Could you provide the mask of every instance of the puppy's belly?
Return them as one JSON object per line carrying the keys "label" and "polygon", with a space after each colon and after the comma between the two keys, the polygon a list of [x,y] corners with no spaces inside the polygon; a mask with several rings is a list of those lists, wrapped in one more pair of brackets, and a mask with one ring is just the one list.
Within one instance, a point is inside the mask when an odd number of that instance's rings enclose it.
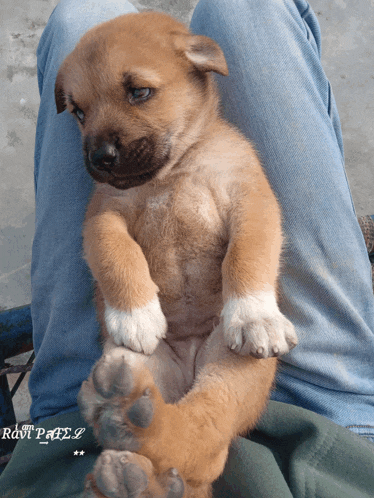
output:
{"label": "puppy's belly", "polygon": [[[213,329],[219,322],[219,313],[217,313],[212,316],[208,316],[207,318],[195,319],[189,317],[185,318],[183,314],[170,317],[166,316],[168,324],[168,328],[166,336],[168,340],[188,338],[189,337],[202,337],[211,333]],[[208,311],[206,315],[210,314]]]}
{"label": "puppy's belly", "polygon": [[187,241],[185,247],[165,247],[161,242],[159,247],[155,239],[152,248],[143,248],[149,266],[151,277],[159,288],[158,295],[162,310],[168,322],[168,329],[167,336],[177,338],[206,335],[212,331],[214,322],[220,315],[223,306],[222,295],[222,281],[221,270],[223,254],[217,258],[217,254],[207,257],[206,253],[199,257]]}
{"label": "puppy's belly", "polygon": [[148,264],[151,277],[160,290],[158,294],[163,312],[168,322],[168,337],[179,337],[204,336],[212,331],[214,320],[219,317],[223,306],[222,297],[222,263],[228,247],[223,236],[223,228],[217,216],[212,216],[211,223],[207,223],[205,218],[197,213],[191,204],[184,203],[181,207],[178,202],[173,202],[173,209],[163,203],[149,202],[138,218],[134,238],[142,249]]}
{"label": "puppy's belly", "polygon": [[184,337],[180,339],[167,337],[162,343],[160,348],[156,352],[160,360],[156,369],[151,369],[156,382],[161,390],[165,401],[169,403],[175,403],[185,395],[191,388],[195,379],[197,358],[201,355],[200,351],[202,351],[207,340],[207,336],[194,336],[190,337]]}
{"label": "puppy's belly", "polygon": [[221,275],[216,267],[216,271],[209,272],[201,270],[200,274],[192,273],[187,272],[191,269],[191,265],[174,268],[174,275],[176,278],[164,279],[159,279],[155,278],[155,282],[160,288],[159,296],[162,309],[168,323],[168,331],[167,335],[178,338],[184,337],[205,335],[211,332],[220,315],[223,306],[221,282]]}

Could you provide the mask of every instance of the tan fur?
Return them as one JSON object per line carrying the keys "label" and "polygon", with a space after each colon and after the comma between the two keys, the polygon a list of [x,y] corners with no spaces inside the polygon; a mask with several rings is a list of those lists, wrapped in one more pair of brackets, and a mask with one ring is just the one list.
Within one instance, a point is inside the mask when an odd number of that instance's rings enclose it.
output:
{"label": "tan fur", "polygon": [[[115,346],[106,325],[105,310],[108,306],[128,316],[158,299],[167,322],[166,337],[146,348],[123,349],[134,369],[136,381],[135,396],[149,386],[157,407],[152,425],[146,429],[132,428],[142,443],[138,454],[151,460],[156,476],[175,466],[187,483],[185,497],[202,498],[211,496],[210,484],[222,473],[231,439],[252,429],[266,405],[276,370],[276,358],[258,359],[249,355],[277,356],[278,346],[264,354],[262,345],[238,353],[230,350],[225,328],[229,318],[217,326],[224,304],[236,299],[269,299],[275,292],[282,241],[280,209],[251,144],[219,115],[217,91],[211,71],[227,74],[227,66],[220,48],[206,37],[192,36],[182,24],[163,14],[149,13],[124,15],[89,31],[61,66],[56,83],[57,111],[81,109],[86,117],[81,128],[83,140],[89,139],[94,151],[115,137],[124,149],[143,137],[153,137],[161,165],[153,178],[141,185],[125,188],[123,184],[111,185],[99,179],[88,208],[84,226],[84,254],[97,283],[97,303],[107,352]],[[123,83],[124,74],[136,88],[155,88],[155,94],[147,101],[133,105]],[[290,331],[289,347],[297,343],[288,321],[274,308],[279,325]],[[118,175],[125,183],[128,177],[130,160],[122,161]],[[260,303],[258,323],[267,323]],[[150,490],[146,496],[160,496]],[[94,496],[104,496],[97,489]],[[249,331],[252,324],[243,324]]]}

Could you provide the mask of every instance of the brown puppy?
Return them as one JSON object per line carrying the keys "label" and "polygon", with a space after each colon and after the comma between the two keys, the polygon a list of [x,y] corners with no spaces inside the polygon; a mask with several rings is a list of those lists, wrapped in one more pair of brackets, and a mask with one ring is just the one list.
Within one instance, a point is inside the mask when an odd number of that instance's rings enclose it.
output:
{"label": "brown puppy", "polygon": [[211,496],[211,484],[222,472],[232,438],[253,428],[267,401],[276,370],[276,356],[286,353],[298,342],[292,325],[277,309],[276,285],[282,241],[280,210],[252,147],[239,132],[219,117],[217,92],[211,71],[228,75],[225,59],[218,45],[209,38],[191,35],[185,26],[163,13],[146,12],[118,17],[89,31],[61,66],[56,83],[57,112],[67,109],[76,116],[82,134],[85,165],[98,184],[87,211],[83,235],[85,256],[97,283],[97,302],[105,340],[104,353],[78,395],[82,412],[104,449],[86,483],[88,496],[111,497],[143,496],[177,498]]}

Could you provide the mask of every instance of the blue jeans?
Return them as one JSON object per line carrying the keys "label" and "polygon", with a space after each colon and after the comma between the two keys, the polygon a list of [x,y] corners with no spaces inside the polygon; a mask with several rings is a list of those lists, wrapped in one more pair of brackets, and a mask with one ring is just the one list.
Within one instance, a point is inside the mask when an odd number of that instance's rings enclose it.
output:
{"label": "blue jeans", "polygon": [[[286,241],[279,289],[281,310],[296,326],[300,345],[281,360],[273,399],[301,406],[316,412],[374,441],[374,303],[369,262],[362,234],[358,225],[345,173],[340,123],[332,91],[320,63],[320,31],[316,17],[305,0],[201,0],[193,14],[191,31],[209,36],[219,43],[226,56],[230,73],[228,77],[217,77],[222,96],[223,112],[256,146],[268,177],[282,206]],[[35,423],[59,413],[77,410],[76,397],[81,384],[100,355],[99,334],[93,303],[93,280],[82,257],[81,230],[85,209],[93,184],[83,165],[80,134],[74,120],[67,112],[57,115],[54,100],[54,84],[58,67],[84,32],[94,25],[117,15],[135,10],[127,0],[62,0],[54,11],[42,36],[38,50],[38,78],[41,97],[35,149],[36,229],[32,259],[32,310],[36,358],[29,385],[32,398],[31,415]]]}

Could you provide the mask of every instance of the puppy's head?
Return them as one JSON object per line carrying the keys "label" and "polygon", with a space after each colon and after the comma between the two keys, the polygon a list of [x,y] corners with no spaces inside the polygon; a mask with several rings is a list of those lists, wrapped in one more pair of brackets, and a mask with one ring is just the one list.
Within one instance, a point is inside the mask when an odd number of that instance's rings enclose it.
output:
{"label": "puppy's head", "polygon": [[67,109],[76,117],[82,134],[85,163],[90,174],[96,181],[108,183],[120,189],[126,189],[146,183],[179,157],[198,139],[204,124],[209,122],[217,107],[217,95],[209,72],[214,71],[223,75],[228,74],[226,62],[221,50],[215,42],[207,37],[192,35],[184,25],[167,15],[153,11],[121,16],[98,26],[87,32],[61,66],[56,80],[55,93],[57,113]]}

